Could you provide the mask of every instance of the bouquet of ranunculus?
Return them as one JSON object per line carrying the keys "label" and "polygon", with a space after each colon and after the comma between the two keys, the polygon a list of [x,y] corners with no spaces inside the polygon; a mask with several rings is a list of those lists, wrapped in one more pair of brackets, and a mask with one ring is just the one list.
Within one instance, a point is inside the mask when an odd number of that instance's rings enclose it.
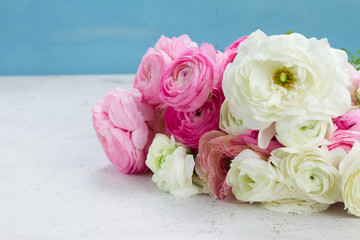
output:
{"label": "bouquet of ranunculus", "polygon": [[360,83],[360,71],[348,62],[346,51],[331,48],[326,39],[308,39],[298,33],[268,36],[259,30],[246,37],[241,37],[222,52],[216,50],[211,44],[203,43],[200,47],[186,35],[172,39],[162,36],[153,48],[149,48],[143,57],[135,77],[133,89],[127,90],[117,88],[108,93],[103,100],[96,103],[93,109],[93,122],[95,131],[110,161],[123,173],[142,173],[148,170],[153,172],[152,179],[160,189],[179,197],[186,197],[196,194],[204,193],[224,201],[242,203],[246,202],[257,203],[270,210],[288,212],[315,212],[327,209],[332,203],[343,202],[350,213],[360,217],[360,95],[358,91]]}

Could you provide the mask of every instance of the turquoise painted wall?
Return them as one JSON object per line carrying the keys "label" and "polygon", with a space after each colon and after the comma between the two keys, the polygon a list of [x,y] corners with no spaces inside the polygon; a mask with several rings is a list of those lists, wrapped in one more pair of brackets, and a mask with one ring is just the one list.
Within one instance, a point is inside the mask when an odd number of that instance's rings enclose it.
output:
{"label": "turquoise painted wall", "polygon": [[41,75],[64,74],[94,74],[135,73],[143,55],[149,47],[153,46],[160,35],[177,36],[187,32],[194,41],[200,43],[204,41],[214,44],[216,48],[222,50],[234,40],[257,29],[261,29],[268,34],[280,34],[292,28],[308,37],[327,37],[331,45],[336,48],[345,47],[353,51],[360,48],[360,33],[359,0],[305,0],[301,1],[279,0],[228,1],[224,0],[156,0],[150,1],[136,0],[0,0],[0,75]]}

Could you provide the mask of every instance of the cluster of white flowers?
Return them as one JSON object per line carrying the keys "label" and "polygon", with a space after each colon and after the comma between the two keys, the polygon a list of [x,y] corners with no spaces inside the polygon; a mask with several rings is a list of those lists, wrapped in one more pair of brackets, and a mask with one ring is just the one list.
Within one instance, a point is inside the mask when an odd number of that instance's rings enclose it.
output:
{"label": "cluster of white flowers", "polygon": [[[299,150],[292,148],[279,148],[273,151],[271,156],[268,161],[262,158],[251,150],[245,150],[234,159],[227,177],[227,181],[228,185],[232,186],[232,190],[236,198],[245,202],[261,202],[265,208],[279,211],[296,212],[313,212],[326,209],[329,205],[338,201],[341,199],[340,187],[340,176],[339,172],[327,159],[329,152],[325,149],[320,149],[316,147],[311,147],[305,149]],[[279,203],[286,202],[285,205]]]}
{"label": "cluster of white flowers", "polygon": [[258,30],[239,46],[235,60],[227,66],[223,80],[223,88],[226,100],[221,110],[221,129],[229,134],[236,135],[248,128],[260,131],[259,147],[265,148],[274,136],[284,147],[272,151],[267,160],[250,150],[244,151],[233,160],[227,176],[227,184],[232,186],[232,191],[237,199],[246,202],[260,202],[262,206],[273,211],[294,212],[315,212],[327,209],[329,205],[343,200],[350,213],[360,216],[360,144],[356,144],[348,155],[343,151],[329,151],[326,147],[327,139],[331,138],[335,128],[332,119],[346,113],[350,107],[351,102],[349,90],[350,78],[347,66],[347,56],[345,52],[331,48],[326,39],[307,39],[299,34],[268,36]]}

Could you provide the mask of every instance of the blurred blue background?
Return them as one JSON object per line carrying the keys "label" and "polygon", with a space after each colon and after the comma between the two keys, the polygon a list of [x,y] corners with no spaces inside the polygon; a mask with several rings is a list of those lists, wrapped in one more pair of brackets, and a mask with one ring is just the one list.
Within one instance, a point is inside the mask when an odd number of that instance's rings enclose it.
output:
{"label": "blurred blue background", "polygon": [[151,48],[162,34],[171,37],[187,33],[195,42],[211,42],[217,49],[222,50],[239,37],[260,29],[267,34],[281,34],[291,28],[307,37],[328,38],[331,45],[336,48],[344,47],[353,51],[360,49],[360,33],[359,0],[306,0],[300,1],[278,0],[256,0],[250,1],[232,0],[156,0],[150,1],[140,0],[0,0],[0,75],[39,75],[135,73],[143,55],[150,46]]}

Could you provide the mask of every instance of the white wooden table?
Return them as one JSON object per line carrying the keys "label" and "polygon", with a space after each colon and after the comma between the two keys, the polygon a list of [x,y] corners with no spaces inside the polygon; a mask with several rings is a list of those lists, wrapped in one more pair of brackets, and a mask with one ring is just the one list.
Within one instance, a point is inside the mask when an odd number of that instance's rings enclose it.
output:
{"label": "white wooden table", "polygon": [[92,128],[92,116],[91,109],[96,100],[100,99],[113,87],[131,88],[134,75],[108,75],[100,76],[0,77],[0,239],[32,239],[36,240],[47,239],[118,239],[248,239],[252,238],[269,239],[287,238],[340,239],[360,239],[360,219],[347,214],[340,203],[319,214],[302,215],[273,213],[251,204],[230,204],[202,195],[184,199],[180,199],[159,191],[151,181],[151,174],[139,175],[124,175],[117,171],[109,162]]}

